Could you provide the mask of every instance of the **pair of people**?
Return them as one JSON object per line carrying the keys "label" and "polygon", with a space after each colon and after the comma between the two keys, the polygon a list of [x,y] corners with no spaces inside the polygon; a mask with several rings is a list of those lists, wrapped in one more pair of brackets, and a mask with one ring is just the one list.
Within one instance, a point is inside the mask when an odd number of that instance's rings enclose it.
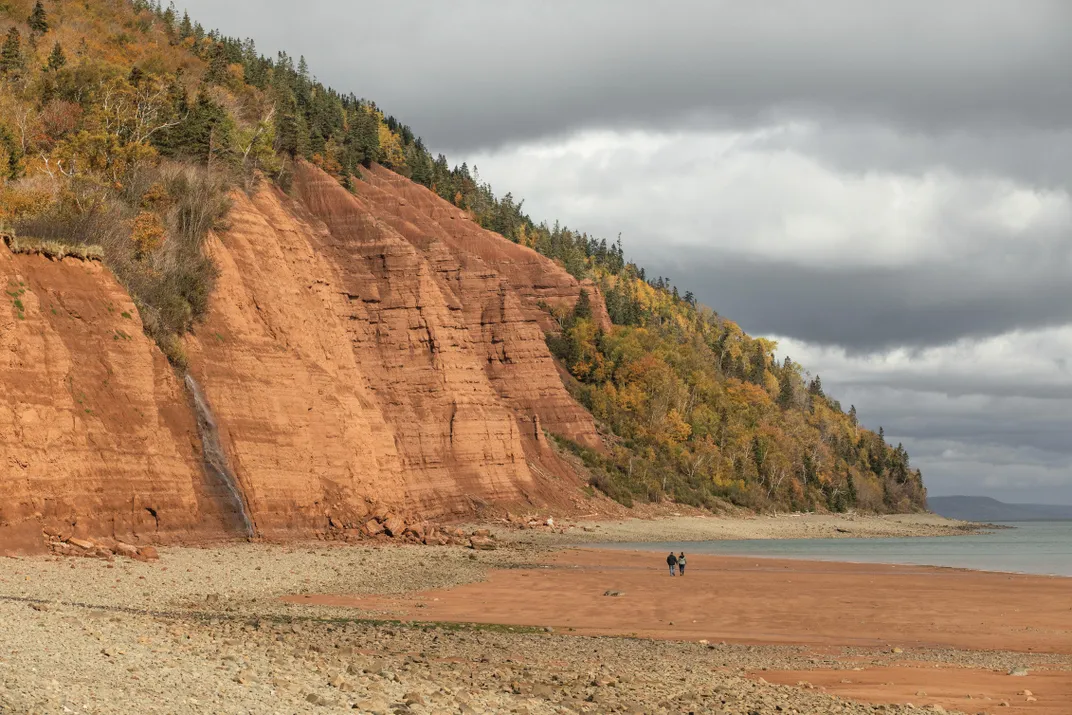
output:
{"label": "pair of people", "polygon": [[675,576],[675,567],[680,575],[685,575],[686,557],[683,551],[677,556],[671,551],[666,560],[669,567],[670,575]]}

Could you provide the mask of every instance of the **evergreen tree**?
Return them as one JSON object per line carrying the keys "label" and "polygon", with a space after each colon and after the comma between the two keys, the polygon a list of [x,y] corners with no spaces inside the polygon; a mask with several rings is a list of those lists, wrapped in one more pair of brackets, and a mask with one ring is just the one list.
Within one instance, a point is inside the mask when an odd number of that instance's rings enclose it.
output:
{"label": "evergreen tree", "polygon": [[7,156],[6,177],[10,180],[16,180],[20,178],[22,174],[23,168],[22,160],[23,156],[20,145],[16,140],[13,134],[2,124],[0,124],[0,150],[6,150]]}
{"label": "evergreen tree", "polygon": [[55,71],[60,69],[67,64],[67,60],[61,45],[57,40],[47,60],[47,66],[49,70]]}
{"label": "evergreen tree", "polygon": [[47,33],[49,29],[49,25],[47,19],[47,15],[41,0],[38,0],[35,5],[28,19],[28,24],[31,31],[31,35],[43,35]]}
{"label": "evergreen tree", "polygon": [[184,11],[183,17],[179,26],[179,38],[185,40],[193,35],[193,27],[188,12]]}
{"label": "evergreen tree", "polygon": [[8,32],[1,48],[0,46],[0,73],[5,74],[17,73],[23,66],[23,61],[21,45],[21,36],[16,27],[12,26]]}
{"label": "evergreen tree", "polygon": [[227,77],[228,63],[223,44],[217,44],[214,48],[210,64],[205,76],[205,82],[212,84],[222,84]]}
{"label": "evergreen tree", "polygon": [[795,400],[795,390],[794,379],[796,376],[796,371],[790,358],[786,356],[783,362],[782,373],[779,380],[780,386],[778,402],[781,407],[786,409],[792,406]]}
{"label": "evergreen tree", "polygon": [[809,393],[814,396],[823,397],[824,395],[820,376],[817,374],[813,380],[809,382],[808,389]]}
{"label": "evergreen tree", "polygon": [[185,115],[185,120],[173,127],[154,136],[153,143],[161,153],[167,156],[189,157],[204,162],[220,152],[225,133],[218,129],[228,117],[224,108],[212,100],[205,92],[200,92],[193,107],[187,108],[185,95],[181,93],[176,103],[176,111],[180,117]]}
{"label": "evergreen tree", "polygon": [[380,152],[379,137],[379,124],[377,118],[364,109],[359,109],[351,120],[346,139],[348,158],[354,164],[362,164],[367,166],[374,161],[378,161]]}
{"label": "evergreen tree", "polygon": [[307,124],[304,116],[298,108],[297,103],[292,92],[277,109],[277,140],[279,150],[288,153],[291,157],[304,156],[308,150],[309,142],[309,136]]}
{"label": "evergreen tree", "polygon": [[165,27],[165,32],[169,37],[173,37],[175,30],[175,23],[177,15],[174,2],[171,2],[166,11],[163,12],[161,16]]}
{"label": "evergreen tree", "polygon": [[587,290],[582,288],[579,293],[578,298],[573,310],[573,315],[574,319],[591,319],[592,315],[592,310],[591,301]]}

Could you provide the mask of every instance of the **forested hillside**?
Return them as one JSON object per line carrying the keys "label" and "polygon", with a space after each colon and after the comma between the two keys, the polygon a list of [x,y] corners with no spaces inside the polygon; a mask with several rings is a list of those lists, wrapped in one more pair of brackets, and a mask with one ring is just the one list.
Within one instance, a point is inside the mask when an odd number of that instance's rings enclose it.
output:
{"label": "forested hillside", "polygon": [[607,331],[594,322],[588,294],[570,312],[555,314],[559,329],[548,334],[549,347],[570,375],[570,389],[605,428],[606,450],[594,450],[560,440],[592,470],[593,485],[621,502],[668,499],[713,507],[720,498],[755,508],[905,511],[924,507],[923,481],[903,448],[866,429],[795,362],[775,361],[772,341],[747,336],[740,327],[627,260],[621,244],[529,218],[511,193],[498,194],[465,165],[451,167],[444,155],[433,155],[414,131],[369,101],[321,85],[301,58],[262,55],[252,41],[221,36],[169,7],[141,0],[60,1],[0,0],[0,222],[14,251],[103,259],[132,295],[148,332],[178,368],[185,366],[183,335],[195,329],[212,298],[218,268],[202,249],[209,232],[226,221],[232,194],[268,180],[287,190],[299,161],[314,163],[352,191],[366,169],[377,163],[432,190],[486,227],[559,262],[573,277],[594,279],[614,325]]}

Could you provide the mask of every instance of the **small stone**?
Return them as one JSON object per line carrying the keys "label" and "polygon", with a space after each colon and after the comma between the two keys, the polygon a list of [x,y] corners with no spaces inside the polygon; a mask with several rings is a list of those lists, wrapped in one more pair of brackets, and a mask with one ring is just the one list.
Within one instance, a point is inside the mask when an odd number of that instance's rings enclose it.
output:
{"label": "small stone", "polygon": [[383,525],[384,530],[389,536],[396,537],[401,536],[404,532],[406,528],[405,520],[393,514],[389,514]]}
{"label": "small stone", "polygon": [[381,699],[374,698],[362,701],[356,704],[356,708],[359,712],[366,713],[384,713],[388,711],[387,703]]}
{"label": "small stone", "polygon": [[610,597],[620,597],[624,595],[624,592],[619,591],[615,590],[606,590],[603,595]]}
{"label": "small stone", "polygon": [[1033,696],[1030,696],[1026,697],[1026,702],[1036,702],[1037,698]]}
{"label": "small stone", "polygon": [[497,546],[493,539],[489,537],[479,536],[472,536],[469,541],[470,548],[477,550],[495,550]]}
{"label": "small stone", "polygon": [[903,649],[902,649],[898,647],[894,647],[893,649],[892,647],[891,653],[895,654],[899,654],[903,653]]}
{"label": "small stone", "polygon": [[550,626],[545,626],[543,630],[548,633],[552,633],[554,632],[554,628]]}
{"label": "small stone", "polygon": [[1027,668],[1023,667],[1014,667],[1008,671],[1008,675],[1016,677],[1022,677],[1027,676],[1029,672]]}
{"label": "small stone", "polygon": [[156,548],[152,546],[143,546],[138,549],[137,558],[143,561],[158,561],[160,557]]}
{"label": "small stone", "polygon": [[122,556],[129,558],[136,558],[138,554],[138,547],[122,542],[118,542],[113,546],[112,550],[115,555]]}
{"label": "small stone", "polygon": [[1032,696],[1033,692],[1030,690],[1025,689],[1021,691],[1017,694],[1024,696]]}

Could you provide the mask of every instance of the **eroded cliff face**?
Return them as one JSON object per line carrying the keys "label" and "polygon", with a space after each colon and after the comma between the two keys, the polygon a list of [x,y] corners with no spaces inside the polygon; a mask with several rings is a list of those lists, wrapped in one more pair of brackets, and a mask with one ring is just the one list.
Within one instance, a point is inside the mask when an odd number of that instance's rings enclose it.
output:
{"label": "eroded cliff face", "polygon": [[[290,196],[267,184],[251,196],[236,194],[226,231],[210,238],[209,250],[221,271],[209,314],[187,340],[190,388],[145,336],[130,298],[101,265],[13,255],[0,249],[0,278],[10,291],[0,316],[0,529],[38,524],[89,535],[135,535],[156,539],[244,533],[235,501],[217,476],[222,467],[237,482],[256,534],[285,537],[361,526],[378,505],[404,517],[438,519],[471,514],[483,507],[571,509],[581,481],[546,444],[545,430],[599,447],[591,416],[567,394],[543,339],[546,315],[536,303],[573,305],[582,286],[554,263],[481,228],[434,194],[380,167],[368,170],[353,194],[315,167],[299,165]],[[199,388],[197,409],[210,410],[219,445],[205,470],[192,391]]]}
{"label": "eroded cliff face", "polygon": [[67,535],[121,535],[156,540],[192,536],[221,535],[229,530],[226,512],[216,501],[216,486],[207,483],[201,470],[197,430],[183,387],[157,347],[145,336],[135,308],[124,290],[101,264],[68,259],[56,262],[40,256],[14,256],[0,243],[0,281],[4,291],[0,305],[0,550],[40,543],[42,526]]}
{"label": "eroded cliff face", "polygon": [[[559,282],[534,288],[460,245],[434,218],[443,211],[429,192],[424,205],[390,192],[392,186],[419,188],[381,168],[371,173],[356,197],[315,167],[301,166],[289,197],[267,185],[251,197],[237,196],[228,228],[211,246],[222,273],[209,317],[189,342],[192,372],[203,385],[259,533],[360,525],[373,500],[406,514],[439,518],[471,513],[484,504],[506,506],[569,504],[560,487],[577,479],[544,442],[544,428],[598,445],[592,419],[565,391],[545,344],[534,306],[527,306],[518,285],[526,285],[532,301],[552,284],[557,300],[575,300],[580,286],[552,263],[534,253],[526,259]],[[498,236],[484,232],[479,241],[519,248]],[[415,205],[406,216],[388,209]]]}
{"label": "eroded cliff face", "polygon": [[363,180],[355,183],[355,193],[383,220],[426,257],[443,287],[460,302],[465,319],[486,357],[486,371],[495,389],[522,421],[531,415],[535,434],[541,428],[593,447],[601,446],[589,414],[566,393],[544,339],[544,331],[553,328],[549,314],[538,304],[572,309],[583,288],[591,295],[594,318],[607,330],[611,324],[597,287],[591,281],[579,282],[553,261],[524,246],[517,245],[477,225],[466,214],[423,187],[378,166],[363,170]]}

